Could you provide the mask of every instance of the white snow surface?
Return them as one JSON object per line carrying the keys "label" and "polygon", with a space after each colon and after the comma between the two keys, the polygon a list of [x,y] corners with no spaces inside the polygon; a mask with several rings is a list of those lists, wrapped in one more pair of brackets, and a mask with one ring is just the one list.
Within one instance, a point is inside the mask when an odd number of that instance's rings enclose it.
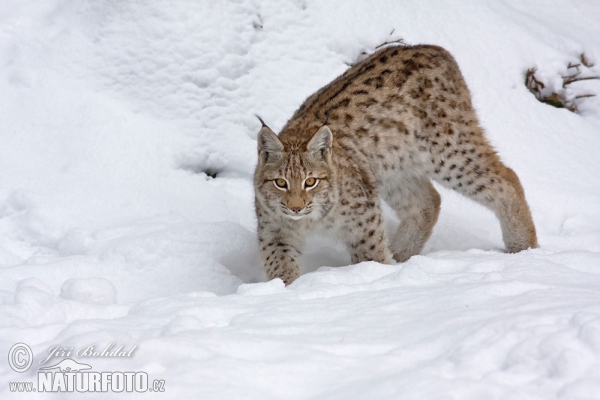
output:
{"label": "white snow surface", "polygon": [[[68,395],[9,393],[9,382],[36,381],[39,363],[53,346],[78,349],[91,345],[137,347],[130,358],[75,358],[99,371],[146,371],[151,379],[165,379],[165,393],[139,393],[140,398],[182,399],[600,399],[600,97],[582,99],[579,115],[538,102],[524,85],[525,70],[536,66],[539,76],[555,84],[582,52],[596,64],[591,73],[600,74],[600,2],[557,0],[426,0],[319,1],[315,0],[145,1],[1,0],[0,5],[0,349],[0,398],[63,398]],[[482,124],[501,157],[521,178],[536,224],[541,248],[505,255],[499,225],[491,211],[444,189],[440,219],[423,253],[400,265],[382,265],[370,261],[353,266],[343,247],[331,238],[312,238],[304,258],[305,274],[287,288],[279,279],[267,283],[258,257],[251,177],[256,161],[257,113],[278,131],[302,101],[380,43],[401,38],[409,44],[439,44],[454,54],[471,89]],[[22,375],[12,370],[5,359],[10,347],[19,341],[28,344],[34,352],[34,366]],[[572,85],[583,93],[600,93],[600,80],[585,80]],[[87,398],[122,397],[126,394],[99,393]],[[385,210],[390,231],[399,222]]]}

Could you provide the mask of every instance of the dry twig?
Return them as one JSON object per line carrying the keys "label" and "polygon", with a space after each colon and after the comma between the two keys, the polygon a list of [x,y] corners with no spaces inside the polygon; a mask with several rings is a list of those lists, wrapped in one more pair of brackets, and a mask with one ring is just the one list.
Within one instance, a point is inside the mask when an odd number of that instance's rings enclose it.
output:
{"label": "dry twig", "polygon": [[[565,108],[573,112],[579,111],[575,100],[597,96],[594,94],[584,94],[575,96],[567,100],[567,95],[565,90],[558,92],[553,91],[552,93],[544,94],[545,84],[535,76],[537,68],[531,68],[526,71],[525,78],[525,85],[530,91],[539,101],[553,106],[559,108]],[[561,77],[562,81],[562,88],[567,89],[570,84],[580,81],[600,79],[600,76],[588,76],[580,77],[583,71],[579,70],[581,66],[588,68],[595,66],[586,57],[583,52],[579,58],[581,63],[575,64],[569,63],[566,70],[575,69],[576,72]]]}

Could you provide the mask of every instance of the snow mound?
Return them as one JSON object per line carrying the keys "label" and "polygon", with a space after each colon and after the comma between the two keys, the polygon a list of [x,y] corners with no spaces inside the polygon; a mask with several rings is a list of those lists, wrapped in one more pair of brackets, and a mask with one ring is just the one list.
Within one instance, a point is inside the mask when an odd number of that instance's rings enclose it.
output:
{"label": "snow mound", "polygon": [[97,304],[114,304],[116,301],[116,289],[110,281],[100,278],[89,278],[85,279],[70,279],[65,281],[62,286],[60,292],[60,297],[81,302],[85,302]]}

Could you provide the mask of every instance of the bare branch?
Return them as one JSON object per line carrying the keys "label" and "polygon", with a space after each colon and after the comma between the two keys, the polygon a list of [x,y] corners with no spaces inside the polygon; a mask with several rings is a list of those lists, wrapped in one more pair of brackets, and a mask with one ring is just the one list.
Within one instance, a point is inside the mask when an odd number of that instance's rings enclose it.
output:
{"label": "bare branch", "polygon": [[382,47],[387,45],[396,43],[406,45],[406,43],[402,40],[404,39],[399,39],[397,40],[388,42],[388,41],[385,42],[375,47],[375,49],[378,49]]}

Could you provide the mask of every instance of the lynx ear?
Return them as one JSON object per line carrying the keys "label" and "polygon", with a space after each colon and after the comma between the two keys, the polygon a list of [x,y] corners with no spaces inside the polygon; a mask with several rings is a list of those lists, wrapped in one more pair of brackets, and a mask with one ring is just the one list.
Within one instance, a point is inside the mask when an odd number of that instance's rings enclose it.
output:
{"label": "lynx ear", "polygon": [[284,148],[283,144],[281,142],[275,133],[268,127],[265,124],[261,129],[257,137],[257,140],[259,159],[261,162],[266,163],[270,160],[272,160],[280,155]]}
{"label": "lynx ear", "polygon": [[307,145],[307,151],[312,155],[325,161],[329,161],[330,159],[332,147],[333,137],[332,133],[328,127],[329,126],[324,125],[315,133]]}

